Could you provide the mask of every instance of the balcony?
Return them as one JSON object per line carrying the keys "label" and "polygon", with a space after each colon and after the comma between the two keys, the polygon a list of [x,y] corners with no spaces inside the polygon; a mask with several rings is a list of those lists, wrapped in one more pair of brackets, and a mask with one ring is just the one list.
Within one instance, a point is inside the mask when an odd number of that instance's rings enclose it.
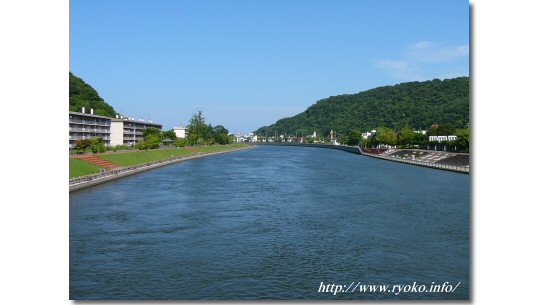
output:
{"label": "balcony", "polygon": [[102,133],[110,133],[110,130],[108,129],[89,128],[82,128],[70,127],[69,130],[71,132],[85,132]]}

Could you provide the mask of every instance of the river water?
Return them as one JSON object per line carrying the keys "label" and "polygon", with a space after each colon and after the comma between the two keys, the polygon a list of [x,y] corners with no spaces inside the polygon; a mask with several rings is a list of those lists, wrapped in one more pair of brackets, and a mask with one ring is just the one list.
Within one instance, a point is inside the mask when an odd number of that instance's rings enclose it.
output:
{"label": "river water", "polygon": [[[253,149],[211,156],[171,165],[70,194],[70,299],[420,299],[469,299],[469,243],[470,179],[467,175],[390,162],[330,149],[316,148],[261,146]],[[453,293],[361,293],[357,291],[337,294],[319,292],[321,282],[351,286],[351,282],[364,284],[413,285],[450,282],[454,286],[461,282]]]}

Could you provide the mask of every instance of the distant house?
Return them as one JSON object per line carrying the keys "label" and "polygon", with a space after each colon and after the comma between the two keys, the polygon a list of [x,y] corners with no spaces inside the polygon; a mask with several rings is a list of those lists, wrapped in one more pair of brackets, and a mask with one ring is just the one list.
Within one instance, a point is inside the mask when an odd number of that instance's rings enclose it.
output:
{"label": "distant house", "polygon": [[377,130],[371,130],[370,132],[366,132],[361,134],[364,139],[366,139],[370,137],[377,132],[375,131]]}
{"label": "distant house", "polygon": [[188,134],[188,128],[185,126],[180,126],[178,127],[174,127],[173,130],[176,135],[177,138],[187,138]]}
{"label": "distant house", "polygon": [[245,137],[244,139],[244,136],[240,135],[242,134],[238,132],[234,135],[235,139],[235,142],[239,143],[244,141]]}

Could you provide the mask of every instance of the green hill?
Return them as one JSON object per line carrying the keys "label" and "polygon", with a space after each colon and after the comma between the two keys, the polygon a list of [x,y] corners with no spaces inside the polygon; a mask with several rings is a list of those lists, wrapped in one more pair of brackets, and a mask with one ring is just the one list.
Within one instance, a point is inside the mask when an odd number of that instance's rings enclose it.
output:
{"label": "green hill", "polygon": [[87,113],[89,113],[91,107],[94,109],[94,114],[109,117],[114,117],[116,113],[112,106],[108,104],[98,95],[97,91],[78,77],[69,72],[69,110],[73,112],[80,112],[82,107],[85,107]]}
{"label": "green hill", "polygon": [[327,135],[331,129],[340,134],[356,129],[367,131],[382,126],[398,129],[406,125],[416,129],[428,129],[432,124],[451,125],[457,128],[467,127],[469,123],[469,77],[464,77],[443,80],[435,79],[430,81],[401,83],[397,85],[380,87],[355,94],[347,94],[326,98],[318,101],[303,112],[292,117],[280,119],[272,125],[259,128],[255,133],[264,136],[270,136],[276,134],[296,134],[309,134],[315,131],[322,132]]}

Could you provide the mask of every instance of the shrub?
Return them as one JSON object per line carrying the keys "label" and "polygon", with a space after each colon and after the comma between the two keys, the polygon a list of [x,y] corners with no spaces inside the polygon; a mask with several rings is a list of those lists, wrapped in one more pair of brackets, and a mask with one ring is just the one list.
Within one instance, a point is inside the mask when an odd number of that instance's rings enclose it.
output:
{"label": "shrub", "polygon": [[74,149],[75,153],[79,154],[83,153],[86,149],[90,148],[91,145],[90,140],[86,139],[84,140],[78,140],[74,142],[75,146],[74,144],[73,151]]}
{"label": "shrub", "polygon": [[106,147],[102,139],[98,137],[92,137],[89,141],[90,145],[89,147],[92,152],[95,153],[101,153],[106,151]]}
{"label": "shrub", "polygon": [[187,145],[187,139],[182,138],[178,138],[174,143],[175,146],[178,147],[183,147]]}

